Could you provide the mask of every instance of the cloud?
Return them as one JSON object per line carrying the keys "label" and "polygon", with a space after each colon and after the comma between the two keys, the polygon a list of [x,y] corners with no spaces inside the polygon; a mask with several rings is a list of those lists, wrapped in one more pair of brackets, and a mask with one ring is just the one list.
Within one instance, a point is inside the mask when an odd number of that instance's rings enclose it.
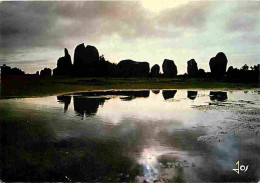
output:
{"label": "cloud", "polygon": [[165,10],[158,18],[158,21],[161,26],[166,26],[173,25],[174,27],[189,28],[194,28],[199,29],[204,28],[207,22],[207,19],[210,14],[212,10],[211,8],[214,3],[205,1],[201,1],[197,2],[194,1],[184,5]]}
{"label": "cloud", "polygon": [[252,32],[256,31],[257,27],[257,24],[258,26],[260,22],[259,18],[260,12],[260,2],[254,1],[250,1],[246,2],[241,2],[237,4],[234,7],[231,11],[230,17],[227,19],[226,26],[226,30],[229,32]]}
{"label": "cloud", "polygon": [[101,1],[97,2],[89,1],[70,2],[64,1],[56,2],[2,2],[0,8],[0,24],[1,28],[0,32],[1,40],[0,47],[13,47],[56,46],[65,47],[66,43],[72,40],[86,40],[98,42],[105,36],[116,34],[123,39],[149,38],[158,37],[172,37],[181,35],[177,30],[173,31],[160,26],[171,24],[177,27],[200,27],[205,24],[208,10],[208,3],[200,2],[192,3],[178,8],[174,8],[162,11],[159,15],[153,13],[145,9],[140,2],[113,2]]}
{"label": "cloud", "polygon": [[[227,53],[237,53],[244,52],[251,54],[259,44],[259,28],[260,2],[249,3],[241,2],[227,2],[195,1],[173,4],[171,6],[157,7],[158,11],[154,12],[141,2],[137,1],[54,1],[42,1],[10,2],[5,1],[0,3],[0,63],[10,63],[14,66],[19,62],[24,64],[23,68],[30,72],[35,72],[36,68],[31,70],[28,65],[32,65],[31,62],[35,61],[35,65],[40,65],[38,69],[44,65],[44,67],[55,67],[57,59],[63,55],[63,48],[67,47],[73,59],[73,51],[78,44],[82,43],[95,45],[98,49],[101,55],[103,53],[108,60],[115,62],[128,58],[136,60],[145,60],[151,63],[161,63],[163,59],[167,58],[175,60],[182,73],[186,70],[186,61],[194,57],[205,70],[209,69],[208,64],[209,59],[221,50]],[[243,62],[230,57],[237,65]],[[18,53],[23,49],[24,58]],[[41,61],[46,59],[46,64]]]}
{"label": "cloud", "polygon": [[99,41],[104,36],[113,34],[117,34],[124,38],[130,38],[142,36],[149,36],[154,34],[155,29],[149,15],[138,2],[2,2],[0,8],[0,24],[1,28],[0,32],[1,40],[0,47],[40,46],[63,45],[69,39],[75,39],[94,40]]}
{"label": "cloud", "polygon": [[242,15],[238,15],[231,17],[228,21],[226,27],[227,31],[236,32],[234,31],[241,32],[254,32],[259,21],[258,17],[249,17]]}

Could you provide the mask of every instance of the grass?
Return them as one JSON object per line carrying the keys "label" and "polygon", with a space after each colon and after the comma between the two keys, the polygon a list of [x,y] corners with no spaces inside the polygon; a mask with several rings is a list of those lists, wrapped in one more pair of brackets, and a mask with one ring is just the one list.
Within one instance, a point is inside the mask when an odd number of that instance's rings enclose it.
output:
{"label": "grass", "polygon": [[15,79],[11,79],[2,81],[1,90],[1,97],[31,97],[46,96],[66,93],[80,91],[97,90],[120,89],[207,89],[236,90],[240,90],[253,89],[260,88],[260,83],[229,83],[221,81],[217,81],[208,79],[193,79],[171,78],[65,78],[59,77],[61,78],[47,78],[38,80],[28,79],[19,80]]}

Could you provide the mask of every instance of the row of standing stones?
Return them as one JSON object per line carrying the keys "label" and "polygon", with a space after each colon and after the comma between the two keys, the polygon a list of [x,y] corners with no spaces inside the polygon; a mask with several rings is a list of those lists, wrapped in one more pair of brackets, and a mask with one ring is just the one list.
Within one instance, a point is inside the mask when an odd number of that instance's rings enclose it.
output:
{"label": "row of standing stones", "polygon": [[[66,75],[85,76],[99,76],[106,75],[128,77],[136,77],[151,76],[155,77],[160,76],[160,65],[156,64],[152,66],[150,72],[150,66],[148,62],[139,62],[128,59],[129,60],[122,60],[117,64],[113,64],[105,60],[101,61],[100,58],[99,53],[96,47],[88,45],[85,47],[84,42],[75,48],[74,55],[74,62],[72,65],[71,57],[67,49],[65,47],[65,56],[58,59],[57,63],[57,67],[53,71],[54,76]],[[224,53],[220,52],[215,57],[211,58],[209,63],[212,77],[217,79],[221,79],[225,76],[227,64],[228,60]],[[163,75],[167,77],[173,77],[177,76],[178,72],[177,67],[173,60],[165,59],[162,65]],[[199,69],[195,60],[193,58],[187,62],[187,72],[190,77],[204,77],[206,74],[203,69]]]}
{"label": "row of standing stones", "polygon": [[[72,65],[72,59],[67,49],[64,50],[65,54],[64,56],[59,58],[57,62],[57,67],[53,70],[53,76],[71,76],[104,77],[108,76],[119,77],[144,77],[148,76],[155,77],[163,76],[168,77],[175,77],[178,73],[177,67],[173,60],[166,59],[163,61],[162,68],[163,74],[160,73],[160,66],[157,64],[153,65],[150,71],[150,66],[148,62],[139,62],[128,59],[129,60],[123,60],[116,64],[110,62],[105,60],[104,55],[100,56],[96,47],[88,45],[86,47],[83,42],[75,48],[74,55],[74,62]],[[226,56],[223,52],[219,52],[216,56],[211,58],[209,64],[211,73],[207,73],[202,69],[198,69],[198,65],[194,59],[187,61],[187,72],[186,76],[193,78],[214,78],[219,80],[224,79],[229,82],[255,82],[260,81],[260,65],[250,67],[254,69],[248,70],[248,65],[243,69],[237,69],[230,66],[226,72],[228,60]],[[16,75],[25,75],[24,71],[18,68],[14,68],[4,65],[1,68],[1,75],[5,76]],[[37,70],[36,76],[52,76],[52,71],[50,68],[45,68],[39,72]],[[35,75],[31,76],[35,78]]]}

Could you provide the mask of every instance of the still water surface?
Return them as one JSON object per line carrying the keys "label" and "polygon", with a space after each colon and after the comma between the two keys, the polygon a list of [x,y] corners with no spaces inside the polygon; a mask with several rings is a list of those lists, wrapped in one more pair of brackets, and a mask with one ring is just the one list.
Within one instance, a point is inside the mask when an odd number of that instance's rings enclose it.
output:
{"label": "still water surface", "polygon": [[[123,90],[121,91],[104,91],[77,93],[39,98],[5,99],[0,100],[1,163],[0,168],[0,180],[5,181],[85,181],[120,182],[124,181],[149,182],[157,181],[188,182],[243,181],[260,181],[260,91],[213,91],[201,90],[197,91],[177,90],[147,90],[131,91]],[[231,169],[237,168],[236,161],[240,161],[240,165],[249,165],[248,170],[237,173]]]}

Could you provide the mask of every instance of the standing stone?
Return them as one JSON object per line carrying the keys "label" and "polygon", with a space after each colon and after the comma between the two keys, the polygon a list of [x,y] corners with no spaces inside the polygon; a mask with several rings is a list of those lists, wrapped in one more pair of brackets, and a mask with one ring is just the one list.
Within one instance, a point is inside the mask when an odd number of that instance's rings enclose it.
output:
{"label": "standing stone", "polygon": [[165,59],[162,66],[164,74],[166,77],[172,77],[177,76],[178,70],[177,72],[177,68],[173,60],[171,60]]}
{"label": "standing stone", "polygon": [[226,56],[223,52],[219,52],[215,57],[211,58],[209,63],[212,77],[216,78],[217,79],[222,79],[224,78],[226,73],[227,63],[228,61]]}
{"label": "standing stone", "polygon": [[198,67],[196,61],[193,59],[192,59],[188,61],[187,64],[187,72],[189,76],[196,76],[198,73]]}
{"label": "standing stone", "polygon": [[258,70],[257,68],[258,72],[258,81],[260,81],[260,64],[258,64],[257,66]]}
{"label": "standing stone", "polygon": [[60,75],[70,75],[72,72],[72,65],[71,56],[70,56],[68,51],[65,47],[64,52],[65,56],[64,57],[60,57],[57,62],[57,69],[56,67],[53,71],[53,75],[55,76]]}
{"label": "standing stone", "polygon": [[88,64],[92,64],[98,62],[99,60],[99,53],[95,46],[88,45],[85,47],[84,43],[83,43],[79,45],[75,48],[74,55],[74,65],[75,67],[79,67],[84,66]]}
{"label": "standing stone", "polygon": [[69,54],[67,49],[65,48],[64,50],[65,56],[58,59],[57,64],[57,68],[64,69],[70,69],[72,65],[71,56]]}
{"label": "standing stone", "polygon": [[85,48],[84,43],[83,43],[79,45],[75,48],[74,55],[74,66],[76,67],[80,67],[84,65],[86,59]]}
{"label": "standing stone", "polygon": [[75,48],[74,57],[74,65],[73,63],[74,71],[74,75],[83,76],[92,76],[99,75],[100,73],[98,66],[99,60],[99,53],[96,47],[88,45],[85,48],[84,43],[82,43]]}
{"label": "standing stone", "polygon": [[49,68],[44,68],[44,69],[40,71],[40,76],[49,77],[51,76],[52,70]]}
{"label": "standing stone", "polygon": [[197,75],[197,77],[202,78],[208,77],[207,76],[207,75],[204,69],[199,69]]}
{"label": "standing stone", "polygon": [[151,76],[155,77],[159,76],[160,70],[160,66],[157,64],[155,64],[151,69]]}
{"label": "standing stone", "polygon": [[99,53],[96,47],[89,45],[87,45],[85,49],[86,59],[86,63],[91,64],[99,61]]}
{"label": "standing stone", "polygon": [[128,77],[140,77],[147,76],[149,75],[150,67],[148,62],[138,62],[131,60],[123,60],[119,62],[116,67],[116,74],[117,76]]}

